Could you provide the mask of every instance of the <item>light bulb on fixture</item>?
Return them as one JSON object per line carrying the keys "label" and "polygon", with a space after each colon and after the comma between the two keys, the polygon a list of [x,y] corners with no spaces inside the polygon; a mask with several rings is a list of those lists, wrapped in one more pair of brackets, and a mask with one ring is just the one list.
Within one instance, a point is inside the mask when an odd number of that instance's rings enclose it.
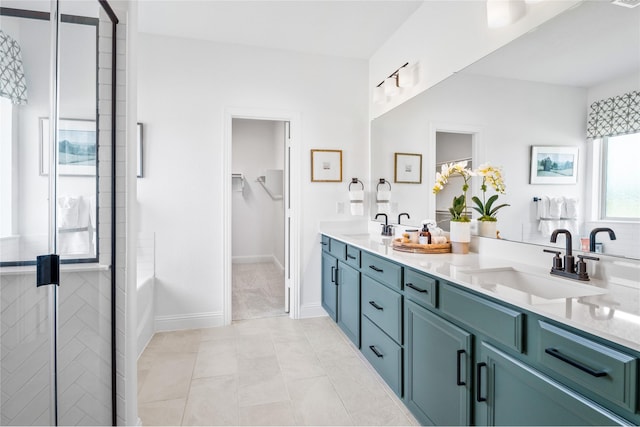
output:
{"label": "light bulb on fixture", "polygon": [[496,28],[505,26],[513,23],[519,19],[525,14],[526,6],[523,0],[486,0],[487,16],[487,24],[489,28]]}
{"label": "light bulb on fixture", "polygon": [[374,88],[373,95],[373,102],[376,104],[382,104],[386,101],[386,97],[384,84],[380,84],[380,85]]}
{"label": "light bulb on fixture", "polygon": [[409,88],[415,86],[415,66],[405,66],[398,71],[398,86],[404,88]]}
{"label": "light bulb on fixture", "polygon": [[383,85],[384,87],[385,95],[388,96],[395,96],[399,91],[397,84],[397,78],[395,75],[386,79],[385,80]]}

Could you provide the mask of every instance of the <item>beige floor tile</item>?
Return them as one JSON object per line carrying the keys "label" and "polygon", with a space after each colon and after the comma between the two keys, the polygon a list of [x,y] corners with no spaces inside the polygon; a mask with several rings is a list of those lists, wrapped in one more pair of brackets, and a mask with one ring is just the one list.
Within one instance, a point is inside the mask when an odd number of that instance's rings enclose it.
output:
{"label": "beige floor tile", "polygon": [[400,407],[393,403],[387,403],[389,404],[372,405],[368,405],[368,407],[349,413],[355,425],[368,426],[405,426],[414,425]]}
{"label": "beige floor tile", "polygon": [[180,425],[182,421],[186,399],[176,399],[174,400],[157,401],[148,403],[142,403],[138,405],[138,415],[144,426],[163,426]]}
{"label": "beige floor tile", "polygon": [[240,375],[238,389],[238,402],[240,407],[249,406],[253,406],[262,404],[288,401],[290,400],[283,376],[279,373],[270,375],[261,374],[251,375]]}
{"label": "beige floor tile", "polygon": [[200,335],[201,343],[208,341],[221,340],[234,339],[236,335],[234,328],[230,326],[224,327],[216,327],[200,329]]}
{"label": "beige floor tile", "polygon": [[296,424],[303,425],[351,425],[352,421],[336,392],[336,391],[327,376],[310,378],[290,381],[287,384],[293,405],[295,416]]}
{"label": "beige floor tile", "polygon": [[198,352],[193,374],[193,378],[200,378],[224,375],[234,375],[238,373],[238,357],[235,344],[235,340],[224,340],[208,341],[202,342],[199,352]]}
{"label": "beige floor tile", "polygon": [[147,347],[155,353],[166,352],[197,352],[200,344],[200,329],[195,329],[193,330],[188,330],[164,332],[156,333],[149,343]]}
{"label": "beige floor tile", "polygon": [[291,402],[278,402],[260,405],[241,407],[239,409],[239,415],[240,425],[255,426],[291,426],[296,425],[295,418]]}
{"label": "beige floor tile", "polygon": [[191,385],[189,392],[183,420],[183,425],[238,425],[238,399],[237,390],[238,382],[236,376],[232,375],[200,379],[194,379]]}
{"label": "beige floor tile", "polygon": [[146,379],[149,373],[150,369],[142,369],[138,368],[137,375],[137,386],[138,394],[139,394]]}
{"label": "beige floor tile", "polygon": [[255,358],[241,358],[238,363],[239,371],[239,376],[242,377],[261,375],[277,375],[281,373],[281,368],[278,359],[275,355],[269,356]]}
{"label": "beige floor tile", "polygon": [[237,340],[237,349],[239,358],[258,358],[270,356],[275,356],[275,349],[270,335],[268,334],[260,334],[240,336]]}
{"label": "beige floor tile", "polygon": [[158,355],[145,380],[138,397],[140,402],[149,402],[161,400],[165,400],[185,398],[188,392],[196,357],[196,353],[164,353]]}
{"label": "beige floor tile", "polygon": [[277,357],[286,380],[316,377],[325,375],[325,372],[318,358],[312,348],[306,340],[275,344]]}

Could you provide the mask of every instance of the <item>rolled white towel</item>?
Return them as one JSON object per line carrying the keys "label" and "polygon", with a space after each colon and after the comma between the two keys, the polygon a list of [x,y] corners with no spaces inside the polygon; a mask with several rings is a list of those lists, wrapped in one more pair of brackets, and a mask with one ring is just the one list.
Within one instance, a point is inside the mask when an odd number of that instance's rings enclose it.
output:
{"label": "rolled white towel", "polygon": [[549,207],[549,213],[548,218],[553,219],[559,219],[561,218],[564,201],[564,197],[556,197],[550,198]]}
{"label": "rolled white towel", "polygon": [[79,198],[68,196],[62,196],[58,198],[58,226],[61,228],[75,228],[79,227]]}
{"label": "rolled white towel", "polygon": [[349,191],[349,197],[351,201],[363,201],[364,199],[364,191],[362,190],[353,190]]}
{"label": "rolled white towel", "polygon": [[379,202],[389,202],[389,201],[391,197],[391,191],[387,190],[378,190],[376,196],[376,200]]}
{"label": "rolled white towel", "polygon": [[578,215],[578,199],[573,197],[564,197],[564,207],[563,211],[562,218],[569,219],[577,219]]}
{"label": "rolled white towel", "polygon": [[361,201],[351,201],[350,205],[350,209],[351,215],[356,216],[363,216],[364,214],[364,203]]}
{"label": "rolled white towel", "polygon": [[555,229],[562,228],[560,227],[561,221],[559,220],[553,220],[543,219],[539,221],[539,225],[538,229],[544,237],[545,236],[551,236],[551,235]]}
{"label": "rolled white towel", "polygon": [[550,201],[548,196],[541,196],[537,203],[537,219],[545,219],[549,218],[549,205]]}

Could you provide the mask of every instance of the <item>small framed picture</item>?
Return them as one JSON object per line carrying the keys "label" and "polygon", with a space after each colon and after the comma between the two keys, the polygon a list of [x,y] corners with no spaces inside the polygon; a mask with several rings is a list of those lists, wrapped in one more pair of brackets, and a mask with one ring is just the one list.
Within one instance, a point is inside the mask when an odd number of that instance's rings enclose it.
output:
{"label": "small framed picture", "polygon": [[422,154],[400,153],[394,153],[394,183],[401,183],[420,184],[422,181]]}
{"label": "small framed picture", "polygon": [[342,150],[333,150],[311,149],[311,182],[342,182]]}
{"label": "small framed picture", "polygon": [[137,160],[138,158],[137,165],[137,177],[142,179],[143,175],[143,123],[137,123]]}
{"label": "small framed picture", "polygon": [[531,157],[531,167],[530,184],[577,184],[578,146],[532,146]]}
{"label": "small framed picture", "polygon": [[[58,174],[70,176],[95,176],[97,167],[97,135],[96,122],[91,120],[62,119],[58,120]],[[40,175],[48,175],[50,158],[49,141],[50,122],[48,118],[39,118],[40,138]]]}

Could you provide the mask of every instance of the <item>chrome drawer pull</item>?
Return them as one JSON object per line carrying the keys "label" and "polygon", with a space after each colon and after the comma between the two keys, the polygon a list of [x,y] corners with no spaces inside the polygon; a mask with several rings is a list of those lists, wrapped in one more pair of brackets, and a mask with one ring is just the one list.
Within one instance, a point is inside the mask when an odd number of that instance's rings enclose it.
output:
{"label": "chrome drawer pull", "polygon": [[417,291],[421,293],[428,293],[428,291],[427,289],[423,289],[416,286],[411,283],[406,283],[405,286],[406,286]]}
{"label": "chrome drawer pull", "polygon": [[383,307],[379,305],[374,301],[369,301],[370,306],[371,305],[378,310],[382,311],[383,309]]}
{"label": "chrome drawer pull", "polygon": [[378,358],[383,358],[383,354],[382,354],[376,349],[374,345],[370,345],[369,347]]}
{"label": "chrome drawer pull", "polygon": [[555,348],[547,348],[544,352],[583,371],[595,377],[602,377],[607,375],[607,372],[595,370],[587,366],[580,362],[574,360],[563,354]]}
{"label": "chrome drawer pull", "polygon": [[383,269],[380,269],[373,265],[370,265],[369,268],[377,272],[382,273],[383,271]]}

